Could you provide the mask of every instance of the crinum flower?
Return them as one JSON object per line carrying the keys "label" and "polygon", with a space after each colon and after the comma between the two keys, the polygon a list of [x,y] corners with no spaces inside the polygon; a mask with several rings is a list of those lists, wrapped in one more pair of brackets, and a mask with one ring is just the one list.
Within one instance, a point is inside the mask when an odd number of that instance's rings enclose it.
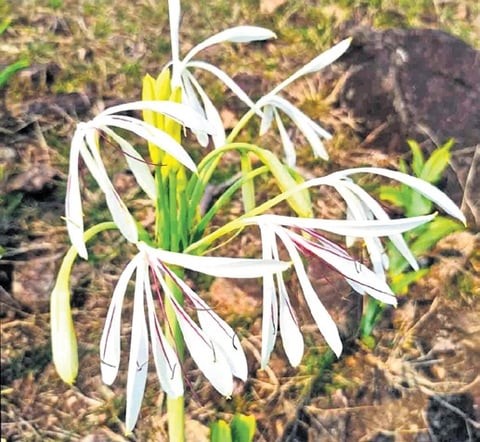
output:
{"label": "crinum flower", "polygon": [[[171,302],[187,348],[194,361],[216,390],[228,398],[233,392],[233,376],[243,380],[247,379],[247,362],[238,337],[228,324],[219,317],[170,267],[176,266],[218,277],[239,278],[254,278],[286,270],[290,264],[278,260],[211,257],[202,257],[156,249],[142,242],[136,244],[139,251],[127,265],[118,280],[107,315],[100,345],[102,380],[109,385],[115,381],[120,364],[120,340],[122,307],[129,280],[136,271],[127,384],[126,428],[129,432],[134,427],[138,417],[146,383],[149,357],[149,340],[157,373],[162,389],[172,398],[183,395],[182,369],[177,351],[165,337],[159,318],[163,319],[163,325],[170,326],[166,315],[165,302]],[[186,301],[196,313],[199,325],[190,316],[182,305],[177,301],[167,280],[171,280],[182,292]],[[147,312],[145,316],[145,303]]]}

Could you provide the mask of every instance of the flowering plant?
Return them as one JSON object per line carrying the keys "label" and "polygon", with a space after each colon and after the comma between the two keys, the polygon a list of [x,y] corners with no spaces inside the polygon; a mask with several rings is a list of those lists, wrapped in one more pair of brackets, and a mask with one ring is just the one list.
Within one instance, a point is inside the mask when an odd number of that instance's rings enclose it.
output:
{"label": "flowering plant", "polygon": [[[183,280],[184,268],[215,276],[238,278],[263,278],[262,367],[267,365],[279,330],[289,363],[296,367],[302,359],[304,342],[283,275],[294,270],[312,316],[326,341],[338,357],[343,348],[335,323],[317,295],[307,275],[302,256],[315,256],[340,274],[355,291],[392,305],[397,303],[384,275],[388,265],[380,238],[387,237],[413,268],[418,266],[401,233],[433,220],[435,214],[392,220],[379,203],[352,179],[352,175],[369,173],[384,176],[411,187],[449,214],[465,222],[463,215],[453,202],[438,189],[422,180],[391,170],[367,167],[338,171],[326,176],[305,180],[296,168],[295,146],[286,129],[280,111],[289,117],[312,147],[314,155],[324,159],[329,158],[321,140],[332,138],[329,133],[281,95],[283,89],[300,77],[318,71],[338,59],[349,48],[350,40],[344,40],[315,58],[255,102],[221,69],[196,58],[204,48],[224,42],[244,43],[272,38],[276,35],[267,29],[253,26],[238,26],[218,33],[193,48],[181,60],[179,47],[180,2],[169,0],[172,58],[156,78],[147,75],[144,79],[142,100],[106,109],[90,121],[78,124],[72,140],[66,198],[66,224],[72,245],[63,262],[51,299],[53,361],[63,381],[73,384],[78,370],[77,345],[70,308],[69,275],[76,255],[88,260],[86,242],[105,229],[115,229],[138,250],[123,271],[114,290],[100,343],[101,372],[104,383],[114,383],[120,364],[120,337],[123,302],[130,279],[135,275],[126,398],[126,430],[131,431],[137,421],[146,384],[150,351],[161,387],[167,394],[170,440],[183,441],[183,392],[182,363],[185,347],[196,364],[218,392],[228,397],[233,393],[233,376],[245,381],[248,375],[247,362],[237,335]],[[150,231],[142,228],[114,188],[101,156],[104,140],[118,145],[138,185],[146,194],[155,210],[155,223]],[[218,111],[193,73],[199,68],[220,79],[249,108],[227,136]],[[80,157],[104,194],[112,220],[84,229],[79,168]],[[239,233],[251,226],[259,228],[263,255],[255,259],[205,256],[218,241]],[[212,176],[223,156],[233,150],[240,155],[240,172],[207,211],[202,209],[202,200]],[[330,185],[346,203],[346,219],[328,220],[314,217],[310,188]],[[285,153],[284,162],[268,149],[239,140],[240,131],[255,117],[260,118],[260,133],[266,133],[275,121]],[[327,237],[326,232],[344,236],[348,247],[358,237],[366,243],[372,269],[356,261],[347,250]],[[216,229],[211,221],[219,210],[230,202],[237,191],[241,191],[244,213]],[[205,148],[211,139],[213,147],[196,165],[185,145],[184,131],[188,128]],[[257,201],[255,177],[272,176],[280,192],[269,200]],[[149,158],[144,158],[124,132],[129,132],[148,143]],[[275,215],[272,210],[285,200],[290,208],[290,216]],[[280,259],[279,243],[283,244],[290,261]],[[143,120],[125,113],[142,110]],[[184,304],[193,307],[194,318],[188,314]]]}

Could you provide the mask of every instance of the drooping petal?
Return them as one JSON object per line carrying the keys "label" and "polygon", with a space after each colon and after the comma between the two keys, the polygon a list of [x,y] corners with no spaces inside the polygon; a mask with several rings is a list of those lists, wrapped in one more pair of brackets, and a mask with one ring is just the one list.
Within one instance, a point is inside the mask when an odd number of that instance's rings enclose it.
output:
{"label": "drooping petal", "polygon": [[220,348],[228,362],[233,375],[245,381],[248,374],[248,370],[246,357],[238,337],[231,327],[216,314],[185,282],[172,272],[170,276],[172,277],[188,299],[192,302],[196,310],[198,319],[201,327],[205,334]]}
{"label": "drooping petal", "polygon": [[294,146],[285,128],[278,112],[275,108],[274,110],[275,120],[281,137],[282,143],[284,149],[286,162],[290,167],[294,167],[296,162],[296,154]]}
{"label": "drooping petal", "polygon": [[138,264],[138,255],[127,264],[127,265],[120,276],[114,290],[109,308],[107,314],[100,342],[100,356],[102,381],[109,386],[113,383],[117,375],[120,363],[121,323],[121,317],[123,302],[128,283]]}
{"label": "drooping petal", "polygon": [[238,27],[233,27],[220,32],[208,38],[190,50],[184,58],[182,63],[187,63],[197,54],[201,51],[210,46],[224,42],[245,43],[253,41],[265,40],[276,37],[275,33],[265,28],[254,26],[236,26]]}
{"label": "drooping petal", "polygon": [[[303,134],[311,146],[315,156],[319,156],[323,159],[328,159],[328,155],[318,133],[317,124],[301,111],[284,98],[277,96],[270,96],[267,101],[270,104],[280,109],[288,115]],[[329,133],[325,131],[325,133]]]}
{"label": "drooping petal", "polygon": [[259,134],[261,136],[265,134],[269,129],[273,120],[273,109],[274,109],[272,105],[266,105],[263,110],[263,114],[261,120]]}
{"label": "drooping petal", "polygon": [[254,108],[255,104],[250,98],[236,82],[223,71],[215,66],[209,63],[195,60],[196,61],[191,61],[186,64],[186,68],[190,67],[202,69],[207,71],[216,76],[221,81],[243,102],[250,108]]}
{"label": "drooping petal", "polygon": [[212,136],[215,148],[219,148],[225,145],[226,137],[224,128],[222,120],[216,108],[213,104],[208,96],[200,85],[192,75],[186,71],[187,74],[192,84],[197,91],[203,103],[203,105],[207,119],[212,127],[214,128],[215,132]]}
{"label": "drooping petal", "polygon": [[[262,337],[261,360],[261,367],[265,368],[269,360],[274,347],[278,330],[278,305],[273,274],[268,274],[263,277],[263,297],[262,320]],[[273,258],[273,251],[276,247],[274,231],[261,224],[259,226],[261,232],[262,244],[262,257],[269,260]]]}
{"label": "drooping petal", "polygon": [[147,378],[148,368],[148,336],[147,325],[144,310],[144,286],[145,274],[147,270],[145,262],[140,262],[137,267],[134,298],[131,339],[127,381],[126,406],[126,419],[125,423],[127,432],[130,432],[134,427],[138,418],[144,393]]}
{"label": "drooping petal", "polygon": [[269,273],[281,272],[289,268],[290,264],[282,261],[240,258],[214,257],[196,256],[183,253],[172,252],[160,249],[155,249],[142,242],[137,245],[140,250],[145,250],[152,256],[167,264],[176,265],[213,276],[231,278],[252,278],[261,277]]}
{"label": "drooping petal", "polygon": [[155,310],[150,281],[147,272],[145,282],[145,293],[147,301],[147,306],[149,322],[149,326],[152,348],[152,352],[156,368],[157,375],[162,388],[170,398],[175,398],[183,395],[184,391],[182,377],[182,369],[177,354],[165,337],[158,320]]}
{"label": "drooping petal", "polygon": [[156,188],[153,176],[146,162],[127,140],[119,136],[109,129],[105,127],[103,128],[104,132],[116,141],[119,145],[123,152],[128,165],[142,190],[154,201],[156,200]]}
{"label": "drooping petal", "polygon": [[246,218],[243,220],[246,225],[262,223],[307,229],[317,229],[345,236],[364,237],[375,236],[379,237],[407,231],[432,220],[436,216],[434,214],[416,217],[385,220],[368,220],[364,221],[350,220],[337,220],[310,218],[300,218],[277,215],[262,215],[250,218]]}
{"label": "drooping petal", "polygon": [[[350,180],[342,180],[343,184],[356,194],[363,204],[368,207],[376,218],[380,220],[389,220],[390,218],[383,208],[375,199],[359,186]],[[394,234],[388,236],[401,255],[402,255],[414,270],[418,270],[418,264],[414,256],[403,237],[401,234]]]}
{"label": "drooping petal", "polygon": [[283,278],[277,274],[277,282],[279,298],[279,323],[283,346],[288,359],[291,365],[295,367],[300,364],[304,351],[304,341],[292,306],[289,300],[287,290]]}
{"label": "drooping petal", "polygon": [[78,166],[78,161],[81,148],[85,143],[84,138],[85,134],[81,127],[77,127],[72,140],[69,161],[69,170],[68,174],[65,207],[67,229],[69,236],[71,242],[76,249],[78,254],[84,259],[88,259],[88,255],[83,237],[84,229],[82,207]]}
{"label": "drooping petal", "polygon": [[342,274],[345,278],[363,286],[365,293],[385,303],[389,304],[396,305],[396,298],[386,282],[365,266],[352,258],[342,249],[331,242],[327,247],[316,245],[297,234],[293,232],[288,232],[288,236],[304,248],[317,256],[328,265],[335,269],[338,273]]}
{"label": "drooping petal", "polygon": [[176,300],[169,288],[165,283],[163,278],[159,278],[163,291],[167,296],[173,307],[187,347],[192,358],[205,376],[216,390],[226,397],[230,397],[233,390],[233,379],[231,369],[223,353],[215,344],[189,316]]}
{"label": "drooping petal", "polygon": [[153,126],[135,118],[123,116],[104,116],[101,121],[100,129],[105,126],[111,126],[116,127],[130,131],[161,148],[163,150],[175,158],[186,167],[192,171],[196,171],[196,166],[190,156],[182,146],[169,135]]}
{"label": "drooping petal", "polygon": [[81,154],[90,172],[93,176],[101,189],[105,195],[106,202],[109,210],[115,223],[124,237],[131,242],[136,243],[138,239],[138,231],[134,220],[124,203],[114,188],[109,178],[106,170],[98,151],[97,143],[94,130],[86,133],[86,146],[82,146],[81,150]]}
{"label": "drooping petal", "polygon": [[[125,112],[137,110],[149,110],[163,114],[183,125],[193,130],[203,130],[209,134],[213,134],[214,130],[205,119],[201,113],[200,115],[195,110],[184,104],[171,101],[164,101],[159,100],[155,101],[137,101],[114,106],[105,110],[93,119],[91,123],[96,126],[101,125],[110,125],[104,122],[104,117],[127,117],[124,115],[114,115],[121,112]],[[152,127],[143,121],[129,116],[126,121],[129,121],[138,125]]]}
{"label": "drooping petal", "polygon": [[289,77],[272,90],[271,94],[276,94],[294,81],[302,76],[319,71],[320,70],[336,61],[339,57],[343,55],[350,45],[351,41],[351,38],[347,38],[320,54]]}
{"label": "drooping petal", "polygon": [[282,228],[275,228],[276,234],[280,237],[286,248],[291,258],[307,304],[316,323],[325,340],[334,353],[339,357],[343,347],[337,327],[332,318],[319,299],[313,288],[303,265],[301,258],[288,234]]}
{"label": "drooping petal", "polygon": [[336,172],[329,176],[348,176],[359,173],[369,173],[381,175],[393,179],[410,187],[436,204],[448,214],[466,224],[466,219],[464,215],[458,207],[447,195],[431,184],[421,179],[400,172],[382,168],[372,167],[362,167],[358,168],[348,169]]}

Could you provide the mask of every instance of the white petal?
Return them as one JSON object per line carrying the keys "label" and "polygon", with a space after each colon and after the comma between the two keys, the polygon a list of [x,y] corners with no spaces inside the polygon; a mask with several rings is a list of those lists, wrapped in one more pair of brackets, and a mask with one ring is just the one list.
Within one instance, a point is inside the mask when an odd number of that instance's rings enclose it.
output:
{"label": "white petal", "polygon": [[230,397],[233,390],[233,383],[232,372],[228,363],[221,350],[215,346],[214,342],[208,337],[188,315],[176,300],[170,290],[162,280],[160,279],[164,293],[168,296],[171,303],[175,311],[179,325],[183,334],[184,340],[192,358],[208,380],[216,390],[226,397]]}
{"label": "white petal", "polygon": [[138,239],[138,233],[135,222],[125,205],[114,188],[109,178],[105,167],[99,154],[94,130],[86,133],[86,140],[88,148],[82,145],[81,152],[82,157],[91,173],[97,182],[99,186],[105,195],[107,205],[113,220],[124,237],[132,243],[136,243]]}
{"label": "white petal", "polygon": [[129,363],[128,368],[126,402],[126,429],[129,433],[134,427],[138,418],[146,384],[148,369],[148,337],[147,326],[144,311],[144,283],[146,268],[146,263],[141,262],[137,267],[133,311],[131,341]]}
{"label": "white petal", "polygon": [[[273,275],[269,274],[263,277],[263,294],[262,317],[262,338],[261,361],[261,367],[265,368],[269,360],[274,347],[278,330],[278,304]],[[264,260],[269,260],[273,258],[273,252],[276,247],[274,231],[267,227],[259,225],[261,233],[262,243],[262,256]]]}
{"label": "white petal", "polygon": [[279,317],[280,331],[285,352],[291,365],[295,367],[300,364],[304,351],[304,341],[296,318],[293,309],[289,300],[285,284],[282,277],[277,275],[277,281],[279,296]]}
{"label": "white petal", "polygon": [[292,104],[283,98],[278,96],[273,96],[269,98],[268,102],[285,112],[292,120],[303,134],[312,148],[315,155],[320,157],[325,160],[328,159],[328,155],[318,134],[317,126],[311,119]]}
{"label": "white petal", "polygon": [[328,244],[320,246],[306,240],[302,236],[292,232],[287,234],[303,247],[316,255],[348,280],[352,281],[363,286],[366,293],[379,300],[385,303],[396,305],[396,298],[387,283],[366,267],[352,258],[342,249],[329,241]]}
{"label": "white petal", "polygon": [[208,47],[216,44],[224,42],[245,43],[253,41],[265,40],[276,37],[275,33],[265,28],[254,26],[238,26],[236,27],[230,28],[220,32],[210,37],[190,50],[183,60],[184,64],[188,62],[198,53]]}
{"label": "white petal", "polygon": [[65,207],[67,229],[71,243],[76,248],[77,252],[82,258],[87,259],[88,255],[83,237],[84,231],[83,217],[78,166],[78,160],[81,148],[84,144],[84,135],[83,130],[77,128],[72,140],[69,161],[69,170],[68,174]]}
{"label": "white petal", "polygon": [[277,86],[270,94],[275,94],[300,77],[310,73],[316,72],[333,63],[342,55],[343,55],[350,45],[351,38],[349,38],[344,40],[320,54]]}
{"label": "white petal", "polygon": [[269,105],[266,105],[263,110],[263,114],[261,120],[259,134],[261,136],[265,134],[269,129],[273,120],[273,106]]}
{"label": "white petal", "polygon": [[172,272],[171,276],[193,304],[196,310],[198,319],[201,327],[204,332],[216,345],[223,353],[231,369],[233,375],[245,381],[247,380],[248,370],[246,357],[238,337],[229,325],[218,316],[184,281],[179,278]]}
{"label": "white petal", "polygon": [[285,154],[287,166],[288,165],[291,167],[295,166],[296,160],[296,154],[294,146],[284,126],[279,114],[276,108],[274,111],[276,123],[278,127],[282,142]]}
{"label": "white petal", "polygon": [[150,335],[152,347],[152,352],[156,368],[157,375],[162,388],[166,392],[169,397],[174,398],[182,396],[184,392],[182,376],[182,368],[176,352],[167,340],[160,326],[155,310],[150,281],[147,272],[145,282],[145,293],[147,301],[147,305]]}
{"label": "white petal", "polygon": [[111,130],[105,127],[103,129],[105,133],[115,140],[119,145],[123,152],[128,165],[142,190],[154,201],[156,200],[156,188],[153,176],[146,162],[141,156],[133,147],[129,142],[116,134]]}
{"label": "white petal", "polygon": [[222,120],[217,110],[203,89],[200,85],[192,75],[186,71],[191,82],[196,89],[203,103],[204,108],[206,116],[212,128],[214,128],[215,132],[212,136],[215,148],[221,147],[225,144],[226,138]]}
{"label": "white petal", "polygon": [[[364,204],[368,207],[376,218],[380,220],[389,220],[390,218],[381,205],[370,195],[362,188],[350,180],[342,180],[344,186],[348,187],[351,191],[355,193],[362,202]],[[406,260],[414,270],[418,270],[418,264],[413,254],[401,234],[389,235],[389,238],[400,253]]]}
{"label": "white petal", "polygon": [[341,235],[345,235],[357,237],[381,236],[385,236],[406,231],[412,229],[433,219],[436,215],[428,215],[416,217],[385,220],[368,220],[364,221],[350,220],[330,220],[311,218],[300,218],[277,215],[261,215],[256,217],[246,218],[243,220],[246,225],[263,223],[268,224],[311,229],[317,229]]}
{"label": "white petal", "polygon": [[111,107],[102,112],[89,123],[96,126],[103,125],[110,125],[104,122],[105,117],[125,117],[133,123],[151,126],[141,120],[123,115],[113,115],[121,112],[125,112],[135,110],[149,110],[163,114],[185,126],[193,130],[202,130],[210,134],[213,133],[213,129],[209,127],[209,123],[200,115],[194,109],[190,108],[184,104],[170,101],[150,101],[146,100],[127,103]]}
{"label": "white petal", "polygon": [[179,32],[180,18],[181,8],[179,0],[168,0],[169,19],[170,31],[170,35],[172,54],[172,60],[175,64],[179,59]]}
{"label": "white petal", "polygon": [[102,118],[102,126],[98,126],[101,130],[103,126],[112,126],[124,129],[132,132],[150,142],[156,145],[175,158],[189,169],[196,172],[196,166],[190,156],[182,146],[169,135],[153,126],[140,120],[131,117],[121,116],[107,116]]}
{"label": "white petal", "polygon": [[117,375],[120,363],[121,319],[122,308],[124,297],[127,287],[129,281],[138,264],[138,255],[127,264],[127,265],[120,276],[113,293],[112,298],[106,318],[100,342],[100,349],[101,371],[102,379],[105,384],[110,385],[113,383]]}
{"label": "white petal", "polygon": [[172,265],[176,265],[213,276],[232,278],[252,278],[261,277],[269,273],[281,272],[289,268],[290,264],[282,261],[278,261],[254,259],[215,257],[196,256],[182,253],[178,253],[150,247],[144,243],[138,243],[139,250],[144,250],[161,261]]}
{"label": "white petal", "polygon": [[201,61],[190,61],[185,67],[190,67],[202,69],[207,71],[214,75],[222,81],[236,96],[250,108],[254,108],[255,104],[245,92],[241,89],[239,85],[223,71],[217,67],[209,63]]}
{"label": "white petal", "polygon": [[400,172],[387,169],[372,167],[362,167],[360,168],[347,169],[342,171],[336,172],[330,176],[334,175],[339,176],[347,176],[358,173],[371,173],[381,175],[398,181],[412,188],[436,204],[442,209],[453,217],[466,224],[466,218],[458,207],[447,195],[431,184],[423,180]]}
{"label": "white petal", "polygon": [[310,282],[303,265],[301,258],[298,253],[294,244],[284,230],[278,228],[274,230],[282,240],[293,262],[294,267],[306,301],[313,317],[319,329],[328,345],[339,358],[343,347],[336,324],[319,299]]}

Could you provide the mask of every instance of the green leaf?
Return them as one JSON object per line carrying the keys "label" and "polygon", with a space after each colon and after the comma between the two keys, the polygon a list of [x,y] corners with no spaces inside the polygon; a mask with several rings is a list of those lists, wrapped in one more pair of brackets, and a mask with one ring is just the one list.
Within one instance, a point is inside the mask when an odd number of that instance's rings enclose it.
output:
{"label": "green leaf", "polygon": [[389,186],[380,186],[379,196],[382,200],[387,201],[393,204],[398,207],[403,208],[409,207],[410,199],[410,195],[399,187]]}
{"label": "green leaf", "polygon": [[232,438],[233,442],[251,442],[255,434],[256,428],[256,424],[255,417],[251,415],[249,416],[237,413],[233,418],[231,424]]}
{"label": "green leaf", "polygon": [[27,67],[28,67],[29,64],[27,60],[22,59],[15,62],[11,64],[5,68],[1,71],[0,72],[0,88],[2,88],[10,79],[16,72]]}
{"label": "green leaf", "polygon": [[433,152],[426,162],[419,177],[431,183],[435,183],[439,181],[448,165],[451,155],[450,150],[454,143],[453,140],[449,140],[447,143],[433,151]]}
{"label": "green leaf", "polygon": [[412,152],[412,159],[411,164],[413,173],[418,177],[419,177],[424,166],[424,158],[423,153],[419,144],[414,140],[407,140],[407,143],[410,148]]}
{"label": "green leaf", "polygon": [[12,19],[8,17],[5,17],[0,23],[0,35],[1,35],[7,30],[11,23]]}
{"label": "green leaf", "polygon": [[231,430],[227,423],[223,420],[218,420],[211,425],[211,429],[210,442],[232,442],[232,437]]}
{"label": "green leaf", "polygon": [[428,214],[432,212],[433,204],[432,202],[418,193],[414,191],[410,190],[411,195],[410,196],[410,200],[408,205],[406,208],[405,213],[407,217],[411,217],[424,215]]}
{"label": "green leaf", "polygon": [[463,230],[464,226],[460,223],[449,218],[438,216],[426,226],[425,232],[421,235],[412,243],[410,247],[415,256],[418,256],[430,250],[439,240],[456,231]]}
{"label": "green leaf", "polygon": [[398,295],[404,295],[408,293],[409,286],[414,283],[418,281],[428,273],[430,269],[428,268],[422,268],[421,270],[404,273],[401,273],[394,276],[391,281],[390,286],[393,292]]}

